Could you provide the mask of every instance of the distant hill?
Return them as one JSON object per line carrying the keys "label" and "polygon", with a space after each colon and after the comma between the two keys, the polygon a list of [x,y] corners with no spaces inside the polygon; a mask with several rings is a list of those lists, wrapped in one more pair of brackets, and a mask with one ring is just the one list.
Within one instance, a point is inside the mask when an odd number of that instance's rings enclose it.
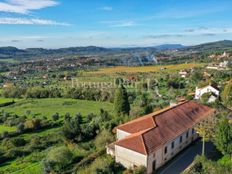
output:
{"label": "distant hill", "polygon": [[132,58],[136,54],[142,54],[148,56],[147,54],[154,55],[158,52],[165,50],[168,50],[177,49],[180,51],[196,51],[200,52],[216,50],[221,50],[232,49],[232,41],[228,40],[223,40],[225,41],[221,41],[208,43],[192,46],[187,47],[180,44],[166,44],[157,46],[149,47],[145,47],[123,48],[106,48],[93,46],[83,47],[75,47],[55,49],[33,48],[24,49],[20,49],[13,47],[0,47],[0,59],[6,59],[11,58],[21,60],[29,58],[31,59],[36,58],[53,58],[78,55],[84,55],[86,56],[91,55],[104,56],[107,58],[111,58],[118,55],[118,57],[122,57],[126,55],[132,55]]}
{"label": "distant hill", "polygon": [[68,48],[52,49],[34,48],[23,49],[19,49],[14,47],[0,47],[0,59],[9,58],[16,58],[20,59],[36,57],[55,56],[78,55],[88,55],[105,53],[110,50],[105,48],[92,46],[88,46],[90,47],[72,47]]}
{"label": "distant hill", "polygon": [[25,50],[28,54],[93,54],[101,52],[104,52],[108,50],[106,48],[91,46],[87,46],[89,47],[71,47],[67,48],[53,49],[34,48],[29,48]]}
{"label": "distant hill", "polygon": [[162,45],[156,46],[155,48],[159,50],[172,50],[176,49],[185,48],[186,46],[179,44],[164,44]]}
{"label": "distant hill", "polygon": [[123,53],[126,54],[130,54],[146,52],[151,52],[153,53],[157,51],[157,49],[153,47],[147,47],[127,48],[106,48],[93,46],[89,46],[87,47],[72,47],[66,48],[54,49],[34,48],[20,49],[13,47],[0,47],[0,59],[9,58],[19,59],[32,58],[41,58],[39,57],[47,58],[77,55],[86,55],[84,56],[93,55],[100,55],[115,54],[119,54]]}
{"label": "distant hill", "polygon": [[182,50],[197,51],[206,51],[219,50],[232,49],[232,41],[230,40],[222,40],[224,41],[220,41],[214,42],[206,43],[194,46],[187,47]]}
{"label": "distant hill", "polygon": [[3,54],[11,54],[21,52],[23,52],[23,50],[21,50],[15,47],[0,47],[0,53]]}

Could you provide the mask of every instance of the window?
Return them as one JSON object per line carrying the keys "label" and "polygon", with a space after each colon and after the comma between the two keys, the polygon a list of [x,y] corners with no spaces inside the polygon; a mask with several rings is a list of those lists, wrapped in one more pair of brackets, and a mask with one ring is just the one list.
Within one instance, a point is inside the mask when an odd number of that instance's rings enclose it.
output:
{"label": "window", "polygon": [[166,145],[164,152],[166,155],[167,151],[167,147]]}
{"label": "window", "polygon": [[180,136],[179,142],[182,143],[182,136]]}
{"label": "window", "polygon": [[153,171],[157,170],[156,169],[156,161],[153,161]]}
{"label": "window", "polygon": [[175,145],[175,142],[172,142],[172,147],[171,145],[172,149],[173,149]]}
{"label": "window", "polygon": [[187,130],[186,137],[187,139],[189,136],[189,132]]}

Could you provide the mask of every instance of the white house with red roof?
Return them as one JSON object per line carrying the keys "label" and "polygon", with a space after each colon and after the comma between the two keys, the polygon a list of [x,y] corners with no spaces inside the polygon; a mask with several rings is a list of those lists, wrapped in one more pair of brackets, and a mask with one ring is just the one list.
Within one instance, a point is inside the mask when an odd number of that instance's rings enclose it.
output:
{"label": "white house with red roof", "polygon": [[145,166],[147,169],[147,173],[150,174],[162,166],[171,159],[192,142],[199,136],[194,130],[194,126],[200,122],[206,119],[215,114],[215,110],[206,106],[190,101],[185,101],[175,106],[164,109],[139,118],[124,124],[120,125],[116,128],[117,136],[117,141],[107,146],[107,153],[115,157],[116,162],[120,163],[127,168],[134,168],[140,166]]}

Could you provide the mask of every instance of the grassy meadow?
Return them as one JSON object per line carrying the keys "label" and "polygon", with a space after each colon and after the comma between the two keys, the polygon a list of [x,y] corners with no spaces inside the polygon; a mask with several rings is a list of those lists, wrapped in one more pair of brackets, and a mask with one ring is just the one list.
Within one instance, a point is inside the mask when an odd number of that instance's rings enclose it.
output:
{"label": "grassy meadow", "polygon": [[65,115],[65,113],[70,113],[68,114],[74,115],[78,113],[81,113],[82,115],[86,115],[90,113],[94,113],[98,114],[101,108],[108,111],[112,111],[113,105],[110,103],[104,102],[106,103],[98,102],[81,100],[69,99],[63,99],[59,98],[55,99],[49,99],[34,99],[24,100],[20,101],[13,105],[6,107],[4,107],[4,111],[8,112],[9,113],[14,113],[21,116],[26,114],[27,111],[31,111],[31,115],[35,115],[37,117],[41,117],[45,116],[49,118],[56,113],[58,113],[61,115]]}
{"label": "grassy meadow", "polygon": [[[41,118],[44,116],[51,120],[51,116],[57,112],[62,116],[68,112],[72,116],[78,113],[80,113],[84,116],[90,113],[98,114],[101,108],[110,112],[112,111],[113,106],[111,103],[103,102],[88,101],[84,100],[66,99],[57,98],[57,99],[26,99],[18,101],[13,105],[1,108],[0,109],[12,114],[16,114],[20,116],[26,115],[26,112],[30,109],[31,113],[28,117],[36,116],[37,118]],[[42,160],[46,157],[51,148],[55,147],[60,145],[59,142],[54,144],[50,144],[48,148],[41,151],[36,151],[30,154],[13,160],[2,164],[0,164],[0,173],[6,174],[10,173],[15,174],[30,174],[32,173],[36,174],[40,174],[44,173],[43,170]],[[16,137],[22,139],[29,143],[31,140],[37,137],[48,139],[52,139],[56,140],[61,139],[61,127],[52,127],[54,128],[43,129],[38,131],[30,132],[26,132],[21,134]],[[0,133],[5,131],[12,132],[16,131],[16,127],[9,127],[2,124],[0,127]],[[84,148],[78,146],[79,151],[75,152],[81,155],[84,153],[89,153]],[[8,100],[1,98],[2,103]],[[4,148],[2,145],[0,148]],[[21,149],[24,147],[18,147]]]}
{"label": "grassy meadow", "polygon": [[18,99],[4,98],[0,98],[0,104],[1,104],[14,101],[18,101]]}

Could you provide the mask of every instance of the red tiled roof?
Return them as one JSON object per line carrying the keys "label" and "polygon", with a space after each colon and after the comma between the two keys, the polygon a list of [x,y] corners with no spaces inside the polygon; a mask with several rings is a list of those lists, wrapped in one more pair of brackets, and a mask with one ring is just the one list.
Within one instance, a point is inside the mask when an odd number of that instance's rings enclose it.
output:
{"label": "red tiled roof", "polygon": [[131,135],[115,142],[114,144],[137,152],[145,155],[149,154],[153,152],[162,145],[174,139],[183,133],[188,129],[193,127],[197,123],[211,115],[215,112],[215,110],[206,106],[190,101],[186,101],[176,106],[167,108],[163,110],[150,114],[127,123],[117,127],[117,129],[122,130],[126,132],[131,133]]}
{"label": "red tiled roof", "polygon": [[129,122],[118,126],[116,129],[117,129],[130,133],[130,134],[139,132],[140,131],[141,131],[152,128],[156,126],[155,122],[152,116],[154,116],[150,114],[145,116],[144,116]]}

